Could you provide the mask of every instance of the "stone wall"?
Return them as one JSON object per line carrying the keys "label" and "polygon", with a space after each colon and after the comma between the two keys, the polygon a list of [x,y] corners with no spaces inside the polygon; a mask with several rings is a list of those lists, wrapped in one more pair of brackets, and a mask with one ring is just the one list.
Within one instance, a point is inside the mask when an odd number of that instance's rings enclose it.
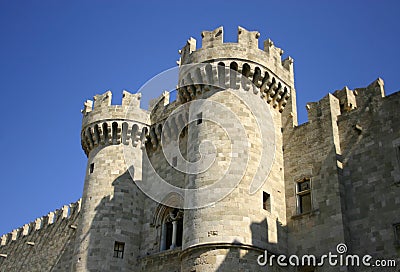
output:
{"label": "stone wall", "polygon": [[[94,97],[94,104],[87,102],[83,114],[82,129],[81,133],[83,149],[88,156],[88,161],[82,200],[81,223],[78,227],[76,238],[72,269],[74,271],[125,271],[137,265],[140,243],[140,232],[142,224],[143,203],[144,195],[137,185],[143,182],[142,175],[142,151],[144,147],[144,139],[150,114],[139,108],[140,94],[131,94],[124,91],[121,105],[111,105],[111,91]],[[119,244],[124,247],[123,256],[116,256],[114,247]]]}
{"label": "stone wall", "polygon": [[33,222],[13,231],[12,233],[3,235],[0,248],[0,271],[5,272],[36,271],[40,272],[45,271],[70,271],[71,267],[71,262],[74,246],[75,235],[80,213],[80,201],[78,201],[53,212],[43,217],[37,219]]}
{"label": "stone wall", "polygon": [[[288,230],[289,242],[288,246],[290,254],[315,254],[319,255],[335,249],[337,244],[346,241],[343,214],[344,208],[341,201],[342,189],[340,185],[337,162],[337,155],[340,151],[335,137],[337,133],[335,129],[337,116],[340,112],[338,99],[329,94],[320,101],[308,104],[309,123],[294,127],[288,126],[284,128],[283,139],[286,199]],[[309,178],[311,182],[311,189],[312,207],[310,212],[304,213],[299,213],[297,202],[297,183],[305,178]]]}
{"label": "stone wall", "polygon": [[343,165],[342,178],[345,189],[346,214],[348,223],[348,229],[351,239],[351,251],[358,254],[369,254],[376,258],[395,258],[400,259],[400,244],[396,240],[393,224],[400,223],[400,144],[400,92],[384,97],[383,81],[379,79],[366,88],[355,89],[356,108],[352,110],[343,110],[342,114],[338,119],[338,123]]}
{"label": "stone wall", "polygon": [[[349,253],[363,255],[368,254],[376,258],[399,258],[399,244],[396,239],[393,225],[400,222],[399,212],[400,208],[400,164],[399,149],[400,141],[399,126],[400,92],[385,98],[382,79],[378,79],[367,87],[350,90],[346,87],[344,89],[328,95],[318,102],[306,104],[310,121],[299,126],[287,125],[284,129],[284,152],[287,212],[289,241],[289,254],[325,254],[330,251],[335,253],[337,244],[346,243]],[[303,178],[311,179],[312,211],[305,213],[299,213],[296,186]]]}
{"label": "stone wall", "polygon": [[282,268],[276,265],[270,266],[260,266],[257,262],[258,257],[264,253],[264,251],[260,249],[252,247],[247,247],[239,245],[233,245],[216,244],[203,247],[196,247],[183,254],[183,259],[180,271],[184,272],[207,271],[216,271],[220,272],[237,271],[269,271],[273,272],[288,271],[295,271],[288,268]]}
{"label": "stone wall", "polygon": [[154,254],[147,256],[142,257],[139,259],[140,265],[140,271],[149,272],[181,272],[181,262],[180,258],[181,248],[177,249],[164,251]]}

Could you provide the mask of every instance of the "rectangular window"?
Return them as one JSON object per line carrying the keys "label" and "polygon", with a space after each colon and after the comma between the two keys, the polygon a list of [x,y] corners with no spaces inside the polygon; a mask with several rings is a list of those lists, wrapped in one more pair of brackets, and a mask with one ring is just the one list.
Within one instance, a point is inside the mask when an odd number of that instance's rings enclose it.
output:
{"label": "rectangular window", "polygon": [[270,194],[269,194],[265,192],[263,192],[263,208],[264,210],[271,211],[271,205]]}
{"label": "rectangular window", "polygon": [[124,250],[125,243],[121,242],[119,242],[115,241],[114,248],[114,253],[113,257],[117,258],[121,258],[121,259],[123,258]]}
{"label": "rectangular window", "polygon": [[304,213],[310,212],[312,210],[311,189],[311,182],[309,178],[306,178],[301,181],[297,183],[297,196],[298,212],[299,214]]}
{"label": "rectangular window", "polygon": [[200,125],[202,122],[202,113],[198,113],[197,116],[197,125]]}
{"label": "rectangular window", "polygon": [[91,163],[90,166],[89,172],[90,174],[93,173],[94,169],[94,163]]}

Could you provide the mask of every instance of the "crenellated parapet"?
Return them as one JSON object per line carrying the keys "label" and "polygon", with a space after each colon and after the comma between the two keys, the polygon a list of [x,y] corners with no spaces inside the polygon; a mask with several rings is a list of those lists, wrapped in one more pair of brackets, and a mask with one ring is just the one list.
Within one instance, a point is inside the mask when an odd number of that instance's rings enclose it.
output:
{"label": "crenellated parapet", "polygon": [[81,135],[81,141],[83,149],[87,156],[91,150],[98,146],[115,145],[119,144],[137,146],[142,139],[143,146],[146,139],[148,125],[150,122],[150,113],[140,108],[140,102],[141,94],[132,94],[126,91],[123,91],[122,105],[111,105],[112,94],[109,90],[106,93],[94,96],[94,103],[90,100],[86,101],[82,110],[83,116]]}
{"label": "crenellated parapet", "polygon": [[87,100],[84,104],[84,108],[82,111],[83,116],[82,127],[84,127],[90,124],[105,120],[135,120],[139,122],[147,123],[149,119],[149,113],[145,110],[141,109],[140,106],[141,93],[133,94],[123,90],[122,105],[111,105],[112,95],[112,91],[108,91],[103,94],[95,95],[92,100]]}
{"label": "crenellated parapet", "polygon": [[242,27],[238,27],[238,36],[237,43],[224,43],[223,38],[223,26],[211,31],[202,31],[202,47],[196,50],[196,39],[190,38],[187,43],[180,52],[181,57],[177,64],[181,65],[217,62],[221,60],[241,60],[245,61],[250,65],[253,63],[258,65],[260,69],[266,69],[268,72],[276,75],[289,86],[293,86],[294,82],[293,65],[293,60],[290,56],[282,60],[283,50],[275,45],[270,39],[265,40],[263,44],[263,49],[259,49],[259,41],[260,33],[256,31],[248,31]]}
{"label": "crenellated parapet", "polygon": [[340,107],[342,112],[347,111],[347,112],[357,108],[356,95],[358,94],[357,91],[350,90],[346,85],[342,90],[338,90],[333,93],[333,95],[339,99]]}
{"label": "crenellated parapet", "polygon": [[[342,90],[337,90],[332,94],[328,94],[338,100],[340,108],[340,113],[342,114],[355,112],[357,110],[369,111],[372,107],[376,107],[382,102],[384,97],[385,97],[384,82],[380,77],[366,87],[356,88],[353,90],[349,89],[346,85]],[[324,112],[329,112],[331,105],[325,103],[324,105],[323,99],[317,102],[311,102],[307,103],[306,107],[308,114],[308,118],[310,122],[317,119],[324,115]]]}
{"label": "crenellated parapet", "polygon": [[264,42],[264,50],[258,49],[258,44],[259,32],[253,31],[248,31],[240,26],[238,29],[238,43],[223,43],[223,28],[219,27],[213,31],[202,31],[202,48],[196,50],[196,42],[193,38],[189,39],[186,46],[180,51],[181,57],[179,62],[180,66],[180,72],[178,90],[179,101],[183,103],[190,101],[198,97],[211,90],[220,89],[242,89],[254,95],[258,95],[274,108],[282,112],[286,105],[294,89],[293,64],[293,59],[289,57],[283,60],[281,58],[283,50],[275,46],[273,42],[269,39]]}
{"label": "crenellated parapet", "polygon": [[70,227],[74,229],[77,227],[72,224],[77,217],[80,211],[81,207],[81,198],[78,201],[62,207],[54,211],[50,212],[46,215],[36,219],[33,221],[19,228],[15,229],[11,232],[7,234],[2,235],[0,239],[0,247],[5,246],[23,237],[31,235],[35,232],[45,228],[49,225],[56,224],[63,222],[66,220],[71,222]]}
{"label": "crenellated parapet", "polygon": [[149,105],[149,109],[151,112],[150,118],[151,124],[153,124],[159,122],[164,119],[168,118],[168,117],[177,107],[181,105],[181,101],[178,99],[171,101],[170,98],[171,93],[167,91],[164,91],[159,97],[154,99],[150,100]]}

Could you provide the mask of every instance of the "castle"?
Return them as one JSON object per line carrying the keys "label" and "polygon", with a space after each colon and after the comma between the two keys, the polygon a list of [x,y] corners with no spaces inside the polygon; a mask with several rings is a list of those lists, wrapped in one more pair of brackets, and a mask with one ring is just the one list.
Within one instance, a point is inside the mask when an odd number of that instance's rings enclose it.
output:
{"label": "castle", "polygon": [[[237,43],[223,43],[223,28],[202,32],[202,48],[196,48],[196,39],[190,38],[180,53],[177,98],[172,102],[167,91],[151,102],[149,110],[140,109],[140,95],[124,91],[121,105],[111,105],[111,91],[85,101],[81,133],[82,147],[88,159],[82,199],[1,236],[0,255],[0,271],[242,271],[267,271],[257,260],[266,252],[266,256],[314,254],[317,258],[329,252],[337,253],[338,245],[346,246],[347,253],[371,256],[376,259],[400,260],[400,92],[385,97],[383,80],[379,78],[366,87],[351,90],[346,87],[328,94],[319,101],[307,104],[308,122],[298,126],[292,58],[281,59],[283,51],[270,40],[264,42],[263,49],[259,49],[259,33],[239,27]],[[268,271],[370,271],[365,267],[337,267],[305,265],[281,267],[275,263]]]}

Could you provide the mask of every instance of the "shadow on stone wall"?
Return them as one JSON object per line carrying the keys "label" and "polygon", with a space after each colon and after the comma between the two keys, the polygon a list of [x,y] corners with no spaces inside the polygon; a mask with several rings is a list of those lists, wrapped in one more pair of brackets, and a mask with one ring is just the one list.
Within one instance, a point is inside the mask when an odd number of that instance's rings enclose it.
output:
{"label": "shadow on stone wall", "polygon": [[[82,266],[89,271],[93,271],[93,269],[97,271],[134,271],[138,266],[136,259],[139,253],[141,222],[143,211],[143,195],[133,180],[129,171],[126,171],[112,182],[113,190],[113,194],[103,197],[95,209],[95,215],[90,226],[90,236],[88,232],[85,237],[81,238],[81,242],[88,238],[87,259],[85,263],[77,264],[77,267]],[[125,244],[124,249],[123,258],[114,257],[114,246],[115,242],[120,242]]]}
{"label": "shadow on stone wall", "polygon": [[[252,235],[252,246],[245,245],[235,240],[228,248],[228,252],[223,261],[218,267],[216,271],[220,272],[241,271],[282,271],[277,267],[268,267],[259,265],[257,260],[259,255],[264,255],[266,250],[270,254],[280,255],[281,254],[287,254],[284,251],[286,247],[286,239],[282,239],[280,238],[285,237],[286,227],[281,225],[281,223],[276,220],[276,226],[278,238],[276,243],[268,240],[268,227],[267,220],[265,219],[259,222],[252,222],[250,228]],[[284,245],[278,248],[278,243],[282,243]],[[264,244],[263,247],[260,242]],[[255,245],[259,245],[261,246],[253,246]],[[261,261],[264,261],[262,257]]]}

